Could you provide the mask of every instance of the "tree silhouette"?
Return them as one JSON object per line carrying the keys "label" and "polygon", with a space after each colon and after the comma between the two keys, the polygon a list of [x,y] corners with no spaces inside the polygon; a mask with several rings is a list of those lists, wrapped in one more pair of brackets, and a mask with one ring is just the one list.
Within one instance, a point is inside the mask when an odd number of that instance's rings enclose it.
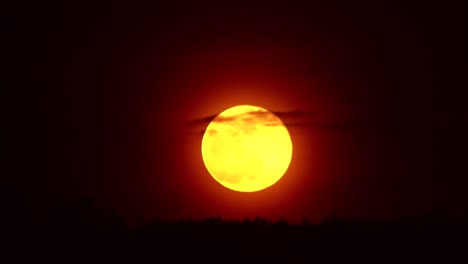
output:
{"label": "tree silhouette", "polygon": [[[400,257],[409,255],[418,260],[433,260],[442,256],[444,261],[450,262],[450,258],[464,257],[465,247],[460,243],[468,234],[466,217],[452,218],[442,214],[431,214],[395,221],[351,221],[334,216],[324,219],[323,223],[313,224],[306,219],[300,224],[289,224],[287,218],[274,221],[262,217],[246,218],[240,220],[224,220],[219,216],[196,221],[188,219],[172,222],[158,221],[130,228],[119,214],[114,211],[102,209],[89,198],[68,201],[57,201],[49,210],[46,221],[32,225],[25,221],[9,222],[10,235],[4,237],[10,240],[10,253],[26,256],[20,252],[35,252],[47,262],[52,262],[67,259],[67,262],[89,262],[91,258],[98,262],[123,261],[135,263],[170,258],[176,262],[185,260],[211,262],[279,262],[298,261],[307,262],[321,260],[348,261],[354,257],[358,259],[391,260],[397,261]],[[20,213],[20,217],[28,216],[28,213]]]}

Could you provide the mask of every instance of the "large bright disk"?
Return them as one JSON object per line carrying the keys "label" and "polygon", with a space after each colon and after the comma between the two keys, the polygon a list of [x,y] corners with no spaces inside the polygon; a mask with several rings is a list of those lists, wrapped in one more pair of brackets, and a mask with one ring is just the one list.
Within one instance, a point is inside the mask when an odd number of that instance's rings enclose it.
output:
{"label": "large bright disk", "polygon": [[292,143],[288,131],[282,122],[276,115],[261,107],[246,105],[240,105],[225,110],[215,117],[207,127],[203,137],[201,150],[204,163],[209,172],[217,182],[230,189],[242,192],[255,192],[266,188],[277,182],[285,173],[290,163],[292,156]]}

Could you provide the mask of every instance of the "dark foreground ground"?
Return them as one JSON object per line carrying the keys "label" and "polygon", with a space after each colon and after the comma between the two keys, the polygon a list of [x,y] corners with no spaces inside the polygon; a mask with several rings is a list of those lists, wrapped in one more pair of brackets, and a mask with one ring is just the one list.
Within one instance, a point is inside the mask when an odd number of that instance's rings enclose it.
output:
{"label": "dark foreground ground", "polygon": [[468,258],[468,231],[466,218],[453,219],[434,215],[429,215],[399,221],[381,222],[347,221],[335,218],[327,220],[320,224],[289,224],[285,221],[271,222],[261,219],[253,219],[236,222],[227,222],[217,218],[207,219],[203,221],[183,221],[176,223],[157,222],[137,228],[129,228],[116,218],[104,223],[93,223],[84,218],[65,219],[60,217],[47,223],[27,225],[13,224],[3,237],[7,242],[3,247],[9,260],[2,263],[315,263],[319,262],[392,263],[464,263]]}

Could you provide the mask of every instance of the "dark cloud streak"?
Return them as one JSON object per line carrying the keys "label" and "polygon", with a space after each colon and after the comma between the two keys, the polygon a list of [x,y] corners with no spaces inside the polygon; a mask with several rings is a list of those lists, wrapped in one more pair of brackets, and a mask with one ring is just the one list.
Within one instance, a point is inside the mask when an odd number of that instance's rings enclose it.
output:
{"label": "dark cloud streak", "polygon": [[[294,127],[299,128],[315,128],[328,129],[340,131],[354,129],[386,129],[391,126],[400,125],[401,127],[401,124],[397,122],[388,120],[387,121],[381,120],[357,120],[335,119],[326,118],[317,114],[316,112],[293,110],[294,111],[274,112],[272,113],[279,117],[285,126],[290,128]],[[187,124],[190,131],[196,131],[195,135],[203,135],[208,124],[213,121],[216,115],[209,116],[189,121]],[[216,120],[216,122],[227,122],[238,118],[238,116],[228,117]],[[263,115],[264,111],[255,111],[244,114],[247,115]],[[268,121],[266,125],[274,126],[277,124],[268,124]]]}
{"label": "dark cloud streak", "polygon": [[[324,128],[341,129],[345,129],[356,128],[365,126],[364,122],[345,120],[332,120],[324,118],[319,115],[315,112],[294,110],[295,111],[284,111],[272,112],[281,119],[284,125],[288,127],[317,127]],[[209,116],[193,120],[187,122],[188,127],[198,130],[197,134],[203,134],[207,125],[215,119],[216,115]],[[236,116],[234,117],[228,117],[216,120],[216,122],[226,122],[237,118]],[[247,115],[263,115],[267,112],[259,111],[255,111],[251,112],[245,114]],[[271,124],[273,126],[277,124]]]}
{"label": "dark cloud streak", "polygon": [[[280,118],[285,125],[300,125],[298,124],[308,125],[316,116],[315,112],[297,111],[291,111],[287,112],[272,112]],[[186,123],[190,126],[205,126],[209,124],[217,115],[209,116],[193,120]],[[255,115],[262,116],[268,112],[260,111],[254,111],[246,113],[241,115]],[[215,121],[217,122],[225,122],[230,121],[238,117],[236,116],[232,117],[223,117]]]}

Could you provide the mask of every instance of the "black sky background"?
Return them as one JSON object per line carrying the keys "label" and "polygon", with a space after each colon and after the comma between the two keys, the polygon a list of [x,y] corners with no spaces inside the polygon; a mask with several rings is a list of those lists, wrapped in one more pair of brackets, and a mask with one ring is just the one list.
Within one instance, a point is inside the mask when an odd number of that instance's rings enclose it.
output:
{"label": "black sky background", "polygon": [[[287,42],[301,46],[305,62],[314,54],[320,68],[314,70],[346,85],[329,92],[347,99],[359,120],[346,125],[364,128],[350,131],[363,137],[361,161],[373,172],[378,171],[379,177],[364,174],[350,182],[353,193],[342,198],[352,204],[362,204],[357,213],[364,217],[382,203],[400,213],[437,211],[462,213],[467,211],[467,178],[466,55],[466,12],[461,3],[416,1],[402,3],[374,1],[340,3],[336,2],[300,4],[274,2],[237,4],[204,3],[138,4],[104,3],[100,4],[68,1],[65,3],[35,3],[10,5],[5,10],[7,21],[3,37],[6,44],[3,77],[6,89],[2,91],[2,109],[5,114],[6,178],[2,200],[11,208],[25,208],[36,215],[45,204],[61,199],[88,196],[123,211],[145,212],[147,197],[137,195],[146,183],[137,177],[152,161],[145,144],[149,136],[144,124],[144,113],[152,110],[161,121],[161,137],[170,133],[162,125],[179,115],[184,106],[172,105],[163,99],[178,93],[189,96],[197,91],[168,89],[174,75],[173,69],[179,58],[187,56],[207,43],[233,46],[260,47],[267,42]],[[167,167],[161,167],[161,176],[172,173]],[[163,202],[155,190],[152,201]]]}

